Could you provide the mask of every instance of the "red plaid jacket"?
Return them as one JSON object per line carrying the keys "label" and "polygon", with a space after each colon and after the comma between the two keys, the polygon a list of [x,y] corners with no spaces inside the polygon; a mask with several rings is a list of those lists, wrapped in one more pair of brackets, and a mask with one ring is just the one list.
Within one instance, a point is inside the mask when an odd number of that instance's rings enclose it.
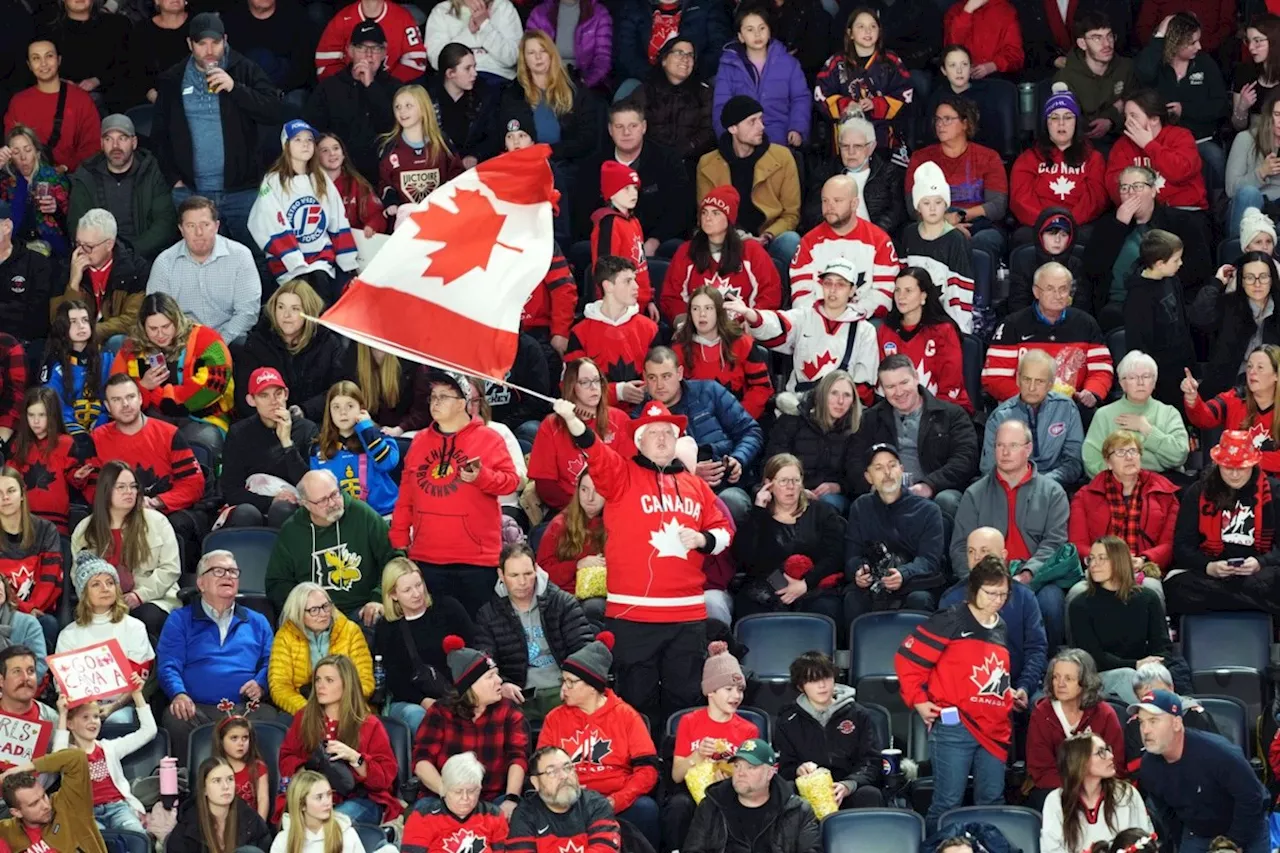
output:
{"label": "red plaid jacket", "polygon": [[505,793],[508,767],[516,765],[527,770],[528,737],[524,719],[519,707],[506,699],[490,707],[476,720],[460,717],[447,708],[444,702],[438,702],[428,709],[415,737],[413,763],[427,761],[439,771],[450,756],[468,751],[473,751],[485,770],[481,799],[489,802]]}

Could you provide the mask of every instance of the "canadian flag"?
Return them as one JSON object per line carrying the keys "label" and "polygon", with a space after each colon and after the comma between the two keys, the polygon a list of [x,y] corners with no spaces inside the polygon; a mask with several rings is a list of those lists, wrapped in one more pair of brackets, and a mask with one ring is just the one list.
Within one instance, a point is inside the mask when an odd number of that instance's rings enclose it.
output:
{"label": "canadian flag", "polygon": [[503,378],[512,366],[518,346],[518,329],[522,307],[549,269],[553,250],[552,215],[557,196],[548,159],[551,149],[543,143],[488,160],[436,189],[410,212],[382,249],[318,322],[349,338],[412,360],[492,378]]}

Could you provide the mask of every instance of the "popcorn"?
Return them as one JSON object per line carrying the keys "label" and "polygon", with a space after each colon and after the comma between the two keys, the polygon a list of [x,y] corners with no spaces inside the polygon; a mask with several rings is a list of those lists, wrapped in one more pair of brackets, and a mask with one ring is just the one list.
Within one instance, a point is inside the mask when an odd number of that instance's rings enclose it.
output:
{"label": "popcorn", "polygon": [[582,601],[592,598],[605,597],[607,593],[606,584],[606,566],[586,566],[578,569],[576,577],[575,596]]}
{"label": "popcorn", "polygon": [[816,817],[820,820],[839,810],[839,806],[835,799],[833,791],[834,784],[830,771],[825,768],[820,768],[804,776],[797,776],[795,783],[797,791],[812,807]]}

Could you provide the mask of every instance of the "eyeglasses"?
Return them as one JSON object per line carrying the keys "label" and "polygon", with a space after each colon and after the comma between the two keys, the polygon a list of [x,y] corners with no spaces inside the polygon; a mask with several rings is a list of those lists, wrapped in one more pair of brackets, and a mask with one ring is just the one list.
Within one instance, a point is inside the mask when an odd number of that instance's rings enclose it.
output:
{"label": "eyeglasses", "polygon": [[1110,563],[1110,560],[1109,556],[1104,554],[1100,555],[1093,555],[1091,554],[1085,558],[1085,562],[1086,566],[1091,566],[1100,563]]}
{"label": "eyeglasses", "polygon": [[1089,34],[1085,36],[1086,41],[1094,44],[1113,43],[1116,41],[1116,35],[1112,32]]}
{"label": "eyeglasses", "polygon": [[961,117],[957,116],[938,115],[934,117],[934,124],[949,125],[961,121]]}
{"label": "eyeglasses", "polygon": [[1259,46],[1268,44],[1269,40],[1266,36],[1259,36],[1257,37],[1251,37],[1247,39],[1248,44],[1252,46]]}
{"label": "eyeglasses", "polygon": [[113,486],[113,491],[123,493],[138,492],[140,487],[136,482],[132,483],[118,483]]}
{"label": "eyeglasses", "polygon": [[460,395],[454,394],[431,394],[429,398],[429,402],[431,405],[442,404],[449,400],[459,400],[463,399]]}
{"label": "eyeglasses", "polygon": [[321,498],[311,500],[300,498],[305,503],[309,503],[313,505],[321,505],[341,502],[341,498],[342,494],[340,490],[336,490],[331,493]]}
{"label": "eyeglasses", "polygon": [[1155,374],[1149,373],[1130,373],[1121,379],[1127,378],[1137,382],[1146,383],[1154,382],[1156,378]]}
{"label": "eyeglasses", "polygon": [[870,148],[872,143],[841,143],[839,147],[842,152],[853,154],[859,154]]}
{"label": "eyeglasses", "polygon": [[478,798],[481,792],[481,788],[477,786],[472,787],[454,788],[449,792],[467,799],[474,799]]}
{"label": "eyeglasses", "polygon": [[109,241],[105,239],[94,243],[89,243],[82,241],[76,241],[75,245],[77,249],[87,252],[89,252],[104,244]]}
{"label": "eyeglasses", "polygon": [[1139,458],[1141,451],[1136,447],[1131,447],[1133,446],[1115,450],[1110,454],[1113,457],[1119,457],[1123,459],[1128,459]]}
{"label": "eyeglasses", "polygon": [[1004,452],[1014,452],[1028,445],[1030,442],[1022,441],[1024,442],[1010,443],[997,443],[996,446],[997,451]]}
{"label": "eyeglasses", "polygon": [[1270,284],[1271,280],[1271,275],[1268,273],[1263,273],[1259,274],[1244,274],[1241,276],[1243,283],[1247,285],[1257,283]]}
{"label": "eyeglasses", "polygon": [[227,567],[220,566],[207,569],[203,574],[212,575],[217,578],[227,577],[232,578],[238,578],[242,571],[237,567]]}
{"label": "eyeglasses", "polygon": [[1149,183],[1140,181],[1128,184],[1119,184],[1119,190],[1120,194],[1125,195],[1137,192],[1141,190],[1153,186]]}
{"label": "eyeglasses", "polygon": [[1094,757],[1103,758],[1109,757],[1113,755],[1113,751],[1111,747],[1105,744],[1097,749],[1093,752]]}
{"label": "eyeglasses", "polygon": [[575,771],[575,766],[572,762],[547,768],[538,773],[529,774],[532,776],[545,776],[553,778],[563,778],[568,776]]}
{"label": "eyeglasses", "polygon": [[994,591],[982,586],[979,590],[989,597],[998,600],[1007,600],[1010,596],[1010,591],[1006,589],[999,591]]}
{"label": "eyeglasses", "polygon": [[802,480],[798,478],[784,478],[780,479],[775,479],[774,483],[780,486],[787,487],[792,487],[799,486],[802,482]]}
{"label": "eyeglasses", "polygon": [[673,49],[667,54],[681,60],[690,59],[694,58],[694,52],[680,49]]}
{"label": "eyeglasses", "polygon": [[580,378],[576,380],[576,386],[584,388],[600,388],[603,384],[603,380],[598,377],[594,378]]}
{"label": "eyeglasses", "polygon": [[325,604],[305,608],[305,612],[307,616],[316,617],[326,615],[332,611],[332,604],[327,602]]}
{"label": "eyeglasses", "polygon": [[572,689],[585,683],[580,679],[567,676],[562,676],[562,686],[566,688]]}
{"label": "eyeglasses", "polygon": [[373,55],[387,51],[386,45],[372,44],[360,44],[352,46],[352,51],[357,54],[369,55]]}

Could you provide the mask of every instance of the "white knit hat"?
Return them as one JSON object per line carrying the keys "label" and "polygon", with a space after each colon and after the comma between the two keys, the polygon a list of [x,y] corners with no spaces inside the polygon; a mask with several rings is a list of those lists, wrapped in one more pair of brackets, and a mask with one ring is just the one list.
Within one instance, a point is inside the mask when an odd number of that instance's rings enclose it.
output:
{"label": "white knit hat", "polygon": [[927,161],[920,164],[914,173],[912,192],[912,207],[918,210],[921,200],[931,197],[940,196],[949,208],[951,204],[951,190],[940,167],[936,163]]}
{"label": "white knit hat", "polygon": [[1257,207],[1248,207],[1243,213],[1240,223],[1240,246],[1243,251],[1256,236],[1262,233],[1269,234],[1275,242],[1277,235],[1275,226],[1271,218],[1264,214]]}

